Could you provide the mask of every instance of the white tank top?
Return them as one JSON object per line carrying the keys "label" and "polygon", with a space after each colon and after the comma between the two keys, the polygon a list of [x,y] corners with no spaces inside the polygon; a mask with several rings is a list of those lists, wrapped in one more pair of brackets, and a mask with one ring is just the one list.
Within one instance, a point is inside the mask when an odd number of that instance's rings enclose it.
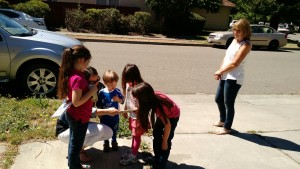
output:
{"label": "white tank top", "polygon": [[[246,60],[246,56],[241,63],[234,69],[229,72],[223,74],[222,76],[222,80],[228,80],[226,79],[236,80],[237,82],[237,84],[242,85],[244,80],[244,68]],[[223,68],[232,62],[235,57],[235,56],[239,50],[242,45],[246,43],[251,43],[248,41],[242,41],[238,43],[236,40],[234,40],[229,47],[226,52],[226,53],[223,64],[222,68]]]}

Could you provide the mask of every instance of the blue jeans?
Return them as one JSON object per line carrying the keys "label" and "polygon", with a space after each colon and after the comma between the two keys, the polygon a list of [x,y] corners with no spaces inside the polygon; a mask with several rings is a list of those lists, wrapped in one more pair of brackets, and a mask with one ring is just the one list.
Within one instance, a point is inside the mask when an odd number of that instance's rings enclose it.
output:
{"label": "blue jeans", "polygon": [[153,143],[153,148],[155,156],[154,158],[155,160],[154,168],[157,169],[165,169],[167,163],[171,148],[172,144],[172,142],[171,142],[174,136],[174,132],[178,122],[179,118],[170,118],[169,120],[171,124],[171,129],[170,134],[168,140],[168,149],[166,150],[162,150],[162,140],[164,132],[164,125],[162,121],[158,118],[157,118],[154,126],[153,133],[153,138],[154,136]]}
{"label": "blue jeans", "polygon": [[[117,140],[117,133],[119,126],[119,115],[112,116],[106,115],[102,115],[100,121],[101,123],[106,125],[111,128],[113,132],[112,141],[112,142],[116,142]],[[109,140],[105,140],[104,143],[109,144]]]}
{"label": "blue jeans", "polygon": [[239,90],[241,87],[242,86],[238,84],[237,85],[236,80],[232,80],[226,79],[228,80],[220,80],[220,82],[216,93],[215,100],[218,106],[220,114],[220,121],[223,122],[224,122],[224,128],[230,130],[233,122],[235,112],[234,103],[235,105],[235,100]]}
{"label": "blue jeans", "polygon": [[70,129],[70,137],[68,149],[68,163],[69,169],[82,169],[82,166],[80,162],[80,152],[83,146],[84,141],[86,133],[88,127],[88,123],[86,123],[82,124],[81,121],[77,121],[68,113],[66,113],[66,117],[68,121]]}

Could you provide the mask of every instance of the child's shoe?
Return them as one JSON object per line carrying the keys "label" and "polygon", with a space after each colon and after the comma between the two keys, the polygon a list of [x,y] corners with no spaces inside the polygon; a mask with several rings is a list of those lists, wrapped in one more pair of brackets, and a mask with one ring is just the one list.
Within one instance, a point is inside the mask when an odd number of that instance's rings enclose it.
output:
{"label": "child's shoe", "polygon": [[109,143],[104,143],[103,148],[104,153],[105,152],[109,152],[110,150],[110,148]]}
{"label": "child's shoe", "polygon": [[127,159],[128,157],[131,153],[131,151],[128,151],[122,155],[121,158],[122,159]]}
{"label": "child's shoe", "polygon": [[113,141],[112,144],[112,150],[114,151],[118,151],[118,143],[115,141]]}
{"label": "child's shoe", "polygon": [[126,166],[137,162],[137,157],[132,154],[128,155],[128,157],[121,160],[120,159],[120,164]]}

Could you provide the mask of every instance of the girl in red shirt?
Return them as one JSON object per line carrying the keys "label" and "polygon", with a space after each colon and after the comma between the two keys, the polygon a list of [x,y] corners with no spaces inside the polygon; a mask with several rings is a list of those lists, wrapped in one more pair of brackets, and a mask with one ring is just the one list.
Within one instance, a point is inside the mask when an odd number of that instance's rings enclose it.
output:
{"label": "girl in red shirt", "polygon": [[[138,84],[134,87],[132,91],[132,95],[136,98],[138,102],[137,119],[139,120],[141,125],[144,130],[148,130],[149,126],[153,126],[153,148],[155,156],[154,157],[154,168],[158,169],[165,169],[167,161],[169,156],[172,143],[171,142],[174,136],[174,132],[178,122],[180,114],[180,109],[174,101],[166,95],[160,92],[154,92],[153,88],[147,82],[143,82]],[[154,116],[154,115],[156,115],[156,122]]]}

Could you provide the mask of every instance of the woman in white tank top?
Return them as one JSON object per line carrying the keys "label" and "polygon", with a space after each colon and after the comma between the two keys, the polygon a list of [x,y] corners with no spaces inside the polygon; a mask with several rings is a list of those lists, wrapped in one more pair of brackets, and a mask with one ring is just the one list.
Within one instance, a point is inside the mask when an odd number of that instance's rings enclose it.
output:
{"label": "woman in white tank top", "polygon": [[232,29],[234,35],[234,39],[231,44],[227,49],[226,54],[220,67],[214,74],[214,78],[219,81],[219,85],[217,89],[215,100],[218,106],[220,115],[220,120],[212,124],[218,127],[222,127],[215,132],[219,135],[228,134],[231,132],[231,128],[235,112],[234,106],[235,100],[239,90],[243,83],[244,77],[244,66],[246,61],[246,57],[251,50],[252,46],[250,42],[251,30],[249,22],[245,19],[239,19],[234,25]]}

